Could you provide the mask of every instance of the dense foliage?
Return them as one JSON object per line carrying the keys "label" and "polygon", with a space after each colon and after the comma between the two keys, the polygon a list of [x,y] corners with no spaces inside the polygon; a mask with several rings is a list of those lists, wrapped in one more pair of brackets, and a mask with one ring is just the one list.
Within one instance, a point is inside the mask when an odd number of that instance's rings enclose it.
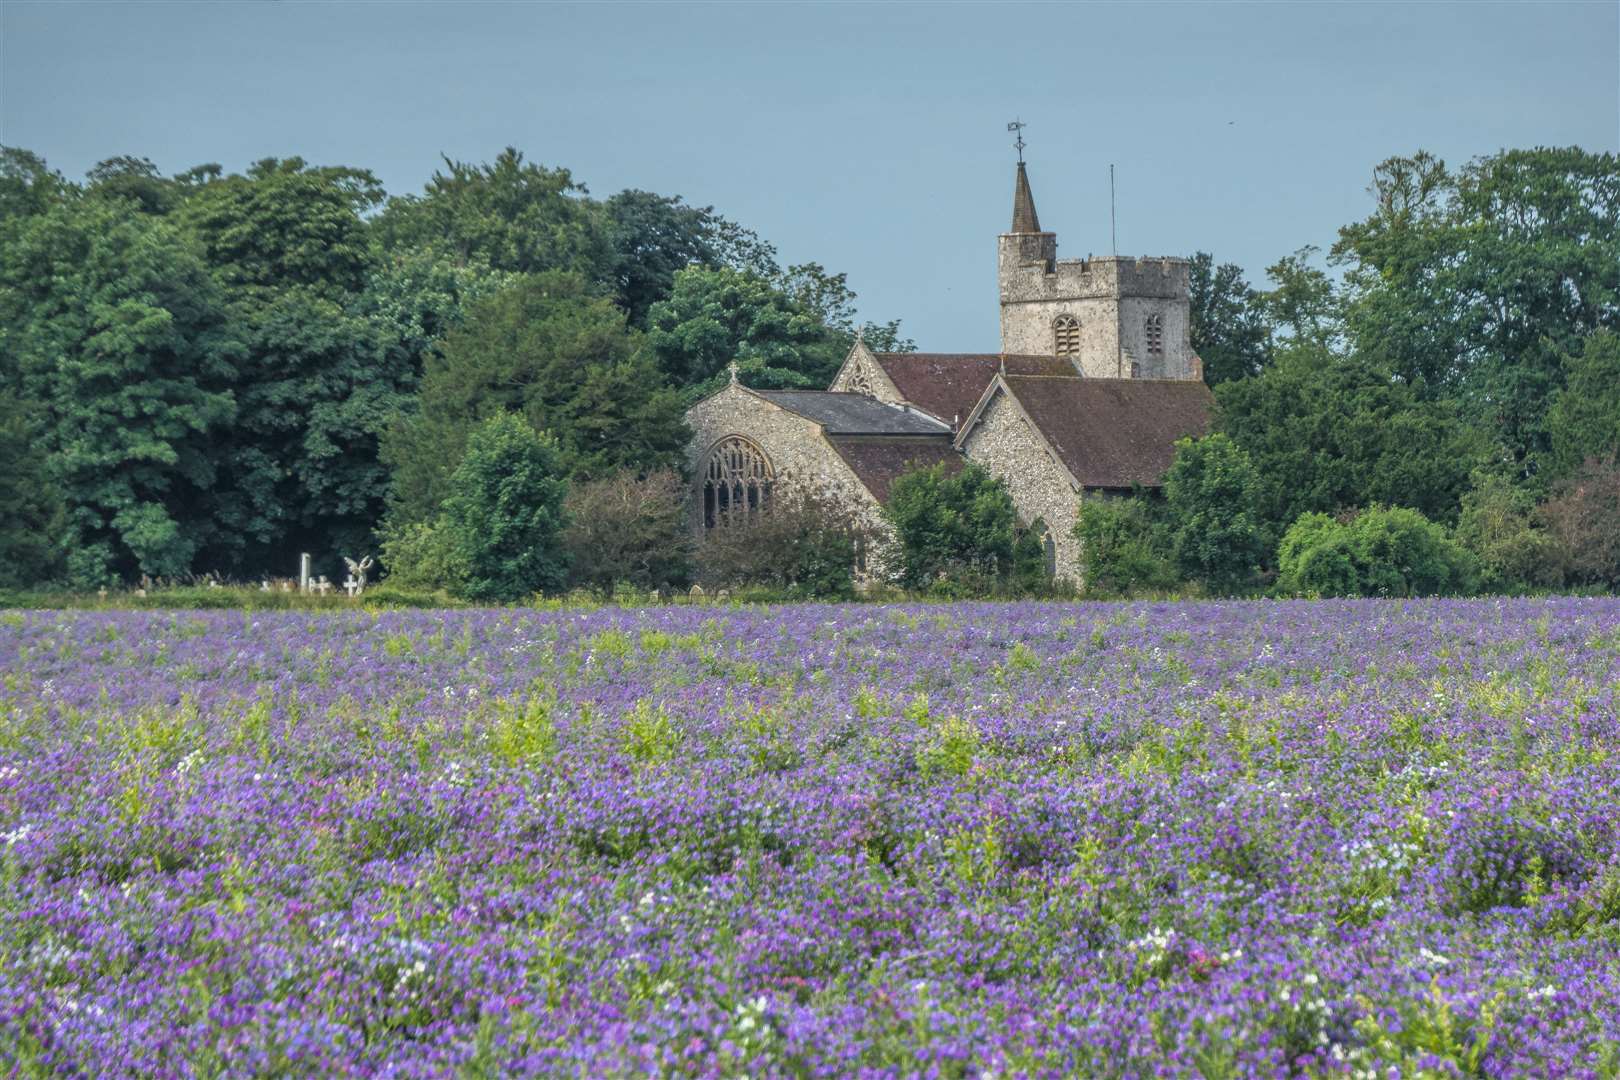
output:
{"label": "dense foliage", "polygon": [[971,462],[954,472],[941,464],[903,474],[894,482],[885,511],[894,528],[898,547],[899,581],[912,588],[929,588],[949,594],[968,594],[989,589],[1026,589],[1045,581],[1040,523],[1021,527],[1014,503],[1004,484],[982,467]]}
{"label": "dense foliage", "polygon": [[[299,551],[314,552],[317,572],[340,575],[339,558],[386,544],[420,580],[455,569],[434,529],[472,428],[506,410],[555,437],[570,482],[642,477],[682,464],[683,407],[721,384],[731,363],[753,387],[824,387],[858,332],[876,349],[911,349],[895,321],[860,321],[846,276],[812,262],[781,266],[770,243],[710,208],[635,188],[598,200],[568,169],[534,163],[510,147],[486,163],[446,160],[420,193],[389,196],[367,169],[268,157],[235,174],[208,163],[168,177],[144,157],[110,157],[73,183],[26,149],[0,148],[0,392],[28,422],[29,453],[2,498],[44,529],[0,529],[0,562],[38,584],[96,585],[212,573],[245,579],[291,574]],[[1201,251],[1190,258],[1191,339],[1217,396],[1217,428],[1253,473],[1235,488],[1207,477],[1152,509],[1156,542],[1185,585],[1234,592],[1266,588],[1279,574],[1277,542],[1303,514],[1340,516],[1375,505],[1411,509],[1449,530],[1480,559],[1486,588],[1613,587],[1604,471],[1620,458],[1620,157],[1572,148],[1512,149],[1453,168],[1421,150],[1373,168],[1369,215],[1342,228],[1326,256],[1309,244],[1272,262],[1263,285]],[[1036,522],[1010,532],[1018,557],[990,530],[935,524],[932,551],[903,572],[913,586],[951,562],[990,589],[1040,579]],[[1133,547],[1134,568],[1097,580],[1101,591],[1161,586],[1147,547]],[[1088,521],[1115,560],[1131,509],[1119,506]],[[590,580],[641,580],[646,570],[601,571]]]}
{"label": "dense foliage", "polygon": [[554,440],[513,413],[495,413],[472,431],[435,528],[443,534],[448,551],[463,575],[459,592],[471,600],[509,602],[559,588],[566,579],[568,559],[562,536],[567,523],[565,503],[568,488],[561,455]]}
{"label": "dense foliage", "polygon": [[1288,593],[1332,597],[1363,596],[1430,596],[1468,593],[1478,584],[1477,560],[1449,536],[1445,529],[1410,509],[1373,507],[1342,520],[1316,513],[1303,514],[1283,536],[1278,550],[1279,584]]}
{"label": "dense foliage", "polygon": [[0,1070],[8,1075],[803,1076],[1610,1076],[1620,1054],[1620,601],[1563,599],[1151,605],[1006,604],[402,612],[29,612],[0,616]]}
{"label": "dense foliage", "polygon": [[[0,388],[30,420],[46,478],[65,509],[64,560],[44,558],[28,536],[0,531],[0,562],[26,570],[32,585],[60,579],[83,588],[148,575],[173,579],[208,572],[246,578],[292,574],[300,550],[314,552],[317,572],[341,573],[340,556],[427,538],[473,427],[496,412],[515,411],[556,438],[571,478],[645,473],[677,464],[685,436],[681,409],[734,354],[762,386],[827,378],[855,335],[855,298],[844,277],[812,263],[781,269],[769,244],[709,208],[634,189],[597,201],[567,170],[535,164],[510,147],[485,164],[447,160],[420,194],[389,197],[366,169],[266,158],[238,174],[207,164],[167,177],[145,158],[109,158],[73,184],[26,150],[0,147]],[[865,327],[885,347],[908,348],[893,322]],[[715,353],[714,281],[721,281],[726,337]]]}

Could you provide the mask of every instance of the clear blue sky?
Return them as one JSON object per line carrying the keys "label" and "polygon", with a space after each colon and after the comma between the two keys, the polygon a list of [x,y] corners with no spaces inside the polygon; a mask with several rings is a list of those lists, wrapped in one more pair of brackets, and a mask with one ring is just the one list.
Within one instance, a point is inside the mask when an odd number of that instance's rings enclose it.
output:
{"label": "clear blue sky", "polygon": [[166,173],[213,161],[235,171],[267,155],[370,167],[392,192],[418,191],[443,154],[482,162],[510,143],[542,163],[567,166],[599,196],[635,186],[714,206],[775,243],[786,261],[815,260],[848,273],[866,318],[899,318],[924,350],[993,350],[997,337],[993,239],[1008,225],[1014,158],[1004,124],[1025,119],[1031,175],[1041,219],[1068,257],[1109,250],[1108,163],[1118,165],[1121,254],[1185,254],[1201,249],[1244,266],[1258,284],[1268,263],[1303,244],[1331,245],[1339,226],[1366,214],[1371,168],[1385,157],[1425,147],[1453,164],[1506,147],[1571,144],[1615,151],[1620,132],[1620,4],[1592,3],[934,5],[553,5],[514,3],[4,3],[0,6],[0,141],[34,150],[72,177],[113,154],[149,156]]}

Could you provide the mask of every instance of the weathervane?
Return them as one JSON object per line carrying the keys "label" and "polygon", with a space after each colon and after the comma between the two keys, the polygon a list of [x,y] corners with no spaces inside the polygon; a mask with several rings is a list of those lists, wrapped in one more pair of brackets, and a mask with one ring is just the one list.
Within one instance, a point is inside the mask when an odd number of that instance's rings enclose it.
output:
{"label": "weathervane", "polygon": [[1007,123],[1007,131],[1015,133],[1015,141],[1014,145],[1018,153],[1019,162],[1023,163],[1022,152],[1026,145],[1025,141],[1022,139],[1021,130],[1028,125],[1016,118],[1015,121]]}

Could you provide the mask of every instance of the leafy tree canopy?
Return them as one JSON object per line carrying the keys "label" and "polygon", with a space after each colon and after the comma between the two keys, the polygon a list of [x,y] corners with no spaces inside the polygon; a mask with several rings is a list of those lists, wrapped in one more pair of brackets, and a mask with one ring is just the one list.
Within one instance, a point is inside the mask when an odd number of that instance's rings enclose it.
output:
{"label": "leafy tree canopy", "polygon": [[1193,349],[1203,361],[1204,380],[1211,385],[1259,373],[1270,360],[1269,330],[1264,299],[1245,281],[1241,267],[1230,263],[1216,265],[1210,253],[1197,252],[1189,260],[1190,309],[1190,336]]}
{"label": "leafy tree canopy", "polygon": [[435,172],[423,194],[391,198],[376,224],[378,237],[385,249],[430,248],[445,251],[464,262],[480,261],[497,270],[532,274],[552,270],[573,271],[595,281],[608,277],[614,261],[607,230],[603,228],[582,184],[575,182],[569,170],[525,162],[522,152],[507,146],[492,163],[479,165],[444,158],[445,169]]}
{"label": "leafy tree canopy", "polygon": [[1173,555],[1183,573],[1217,592],[1239,592],[1254,584],[1268,548],[1268,537],[1258,509],[1261,480],[1248,455],[1231,438],[1219,433],[1200,439],[1178,440],[1175,457],[1164,483],[1166,503],[1174,522],[1171,533]]}
{"label": "leafy tree canopy", "polygon": [[509,602],[563,586],[569,562],[562,538],[568,519],[563,505],[569,486],[555,441],[512,412],[491,415],[469,435],[465,453],[455,472],[451,495],[445,502],[440,525],[466,577],[460,584],[462,594],[473,600]]}

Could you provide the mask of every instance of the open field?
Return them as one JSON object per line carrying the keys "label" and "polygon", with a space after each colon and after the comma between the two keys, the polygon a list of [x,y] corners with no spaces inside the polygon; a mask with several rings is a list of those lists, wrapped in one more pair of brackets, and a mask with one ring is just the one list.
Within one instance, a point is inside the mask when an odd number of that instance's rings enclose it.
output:
{"label": "open field", "polygon": [[0,1062],[21,1075],[646,1075],[1085,1075],[1617,1075],[1620,1049],[1620,600],[1131,605],[1041,604],[414,612],[45,612],[0,614]]}

